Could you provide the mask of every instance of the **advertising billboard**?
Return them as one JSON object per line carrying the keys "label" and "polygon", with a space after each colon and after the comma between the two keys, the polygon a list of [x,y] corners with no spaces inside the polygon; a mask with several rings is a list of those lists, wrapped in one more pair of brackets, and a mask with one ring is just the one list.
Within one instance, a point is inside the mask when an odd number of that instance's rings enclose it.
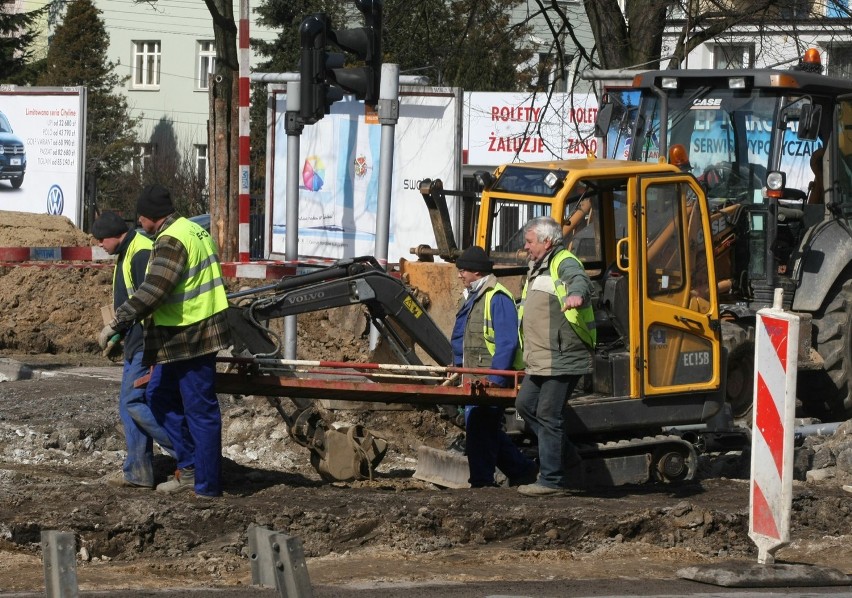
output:
{"label": "advertising billboard", "polygon": [[[305,126],[300,137],[298,229],[298,251],[300,257],[337,259],[375,254],[379,175],[380,147],[382,128],[374,114],[366,112],[364,103],[349,96],[332,105],[331,113],[314,125]],[[460,92],[444,88],[408,91],[404,87],[400,92],[399,118],[395,128],[388,261],[396,264],[401,258],[412,259],[410,248],[423,244],[436,245],[426,206],[419,191],[419,183],[423,178],[441,179],[448,188],[457,188],[460,148]],[[268,183],[267,212],[270,216],[269,257],[276,260],[285,258],[286,230],[286,184],[287,138],[285,127],[286,91],[273,91],[275,132],[271,152],[273,163]]]}
{"label": "advertising billboard", "polygon": [[465,93],[463,146],[465,150],[465,164],[495,167],[504,163],[556,160],[584,157],[589,153],[596,153],[598,140],[594,137],[594,127],[598,109],[598,99],[592,94],[569,94],[565,93],[543,94],[480,92]]}
{"label": "advertising billboard", "polygon": [[58,88],[18,87],[0,85],[0,193],[0,209],[5,210],[67,216],[76,226],[81,227],[82,213],[83,164],[85,153],[85,118],[86,102],[85,87]]}

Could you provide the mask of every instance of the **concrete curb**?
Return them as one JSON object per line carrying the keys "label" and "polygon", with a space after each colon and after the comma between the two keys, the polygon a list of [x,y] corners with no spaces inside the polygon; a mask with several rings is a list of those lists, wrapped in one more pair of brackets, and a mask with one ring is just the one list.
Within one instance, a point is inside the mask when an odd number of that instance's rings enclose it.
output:
{"label": "concrete curb", "polygon": [[9,381],[13,381],[31,379],[39,377],[30,367],[16,360],[7,358],[0,358],[0,382]]}
{"label": "concrete curb", "polygon": [[852,577],[832,568],[801,564],[776,564],[767,565],[737,562],[732,562],[726,565],[693,566],[678,570],[677,574],[679,578],[725,587],[756,588],[787,587],[812,587],[852,585]]}

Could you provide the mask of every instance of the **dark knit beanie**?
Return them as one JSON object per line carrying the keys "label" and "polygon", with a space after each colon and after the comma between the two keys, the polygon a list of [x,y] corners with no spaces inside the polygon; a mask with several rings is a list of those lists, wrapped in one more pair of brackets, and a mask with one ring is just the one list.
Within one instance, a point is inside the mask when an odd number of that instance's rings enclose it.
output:
{"label": "dark knit beanie", "polygon": [[456,262],[456,267],[462,269],[474,272],[490,273],[493,269],[493,262],[489,260],[484,250],[478,246],[471,246],[463,252]]}
{"label": "dark knit beanie", "polygon": [[100,217],[93,223],[91,231],[92,236],[99,240],[114,237],[119,237],[128,231],[128,225],[116,212],[107,211],[102,213]]}
{"label": "dark knit beanie", "polygon": [[163,186],[158,184],[153,184],[144,188],[137,200],[137,213],[141,216],[154,220],[172,214],[175,210],[174,206],[172,202],[169,190]]}

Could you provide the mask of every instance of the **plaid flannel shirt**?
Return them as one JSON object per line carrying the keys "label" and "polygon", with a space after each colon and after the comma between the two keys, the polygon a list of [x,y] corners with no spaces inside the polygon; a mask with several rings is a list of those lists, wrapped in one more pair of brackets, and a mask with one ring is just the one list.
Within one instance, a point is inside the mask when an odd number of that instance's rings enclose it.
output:
{"label": "plaid flannel shirt", "polygon": [[[155,239],[145,279],[133,295],[123,304],[116,309],[116,316],[112,323],[113,328],[120,331],[129,328],[133,322],[145,320],[144,335],[143,364],[148,365],[178,361],[217,352],[230,346],[230,336],[225,310],[197,323],[185,326],[156,326],[150,316],[171,295],[183,276],[188,260],[188,254],[183,246],[176,238],[166,235],[158,235]],[[168,227],[180,216],[174,213],[165,220],[158,233]]]}

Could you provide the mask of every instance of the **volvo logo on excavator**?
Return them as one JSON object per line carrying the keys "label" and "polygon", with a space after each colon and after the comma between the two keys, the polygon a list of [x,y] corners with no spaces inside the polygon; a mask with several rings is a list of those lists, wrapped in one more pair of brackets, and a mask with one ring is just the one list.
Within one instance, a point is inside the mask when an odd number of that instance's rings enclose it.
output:
{"label": "volvo logo on excavator", "polygon": [[304,293],[299,295],[289,296],[286,298],[286,302],[290,304],[297,304],[324,298],[325,294],[323,291],[312,291],[314,292]]}

